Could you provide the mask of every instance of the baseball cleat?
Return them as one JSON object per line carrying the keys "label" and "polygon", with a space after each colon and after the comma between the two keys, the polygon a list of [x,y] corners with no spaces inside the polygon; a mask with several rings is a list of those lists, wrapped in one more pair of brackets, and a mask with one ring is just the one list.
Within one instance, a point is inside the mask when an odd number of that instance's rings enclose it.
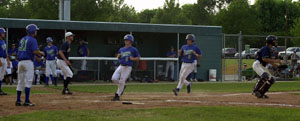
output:
{"label": "baseball cleat", "polygon": [[121,94],[122,96],[126,88],[126,85],[124,85],[124,88]]}
{"label": "baseball cleat", "polygon": [[117,93],[115,93],[115,97],[111,100],[114,101],[119,101],[120,99],[120,95],[119,97]]}
{"label": "baseball cleat", "polygon": [[16,102],[15,105],[18,106],[23,106],[22,102]]}
{"label": "baseball cleat", "polygon": [[260,92],[256,91],[255,91],[251,94],[257,97],[258,98],[262,98],[263,96]]}
{"label": "baseball cleat", "polygon": [[260,97],[256,97],[259,99],[266,99],[270,98],[266,95],[264,95]]}
{"label": "baseball cleat", "polygon": [[180,89],[176,88],[174,90],[173,88],[174,95],[177,96],[179,92],[179,90]]}
{"label": "baseball cleat", "polygon": [[7,95],[7,93],[3,92],[0,88],[0,95]]}
{"label": "baseball cleat", "polygon": [[191,86],[192,84],[191,81],[187,87],[187,93],[190,93],[191,91]]}
{"label": "baseball cleat", "polygon": [[32,107],[36,105],[34,104],[29,101],[29,102],[26,103],[26,102],[22,105],[26,107],[29,106],[27,107]]}
{"label": "baseball cleat", "polygon": [[71,90],[70,92],[68,88],[64,88],[66,89],[63,89],[62,94],[72,95],[70,94],[72,94]]}

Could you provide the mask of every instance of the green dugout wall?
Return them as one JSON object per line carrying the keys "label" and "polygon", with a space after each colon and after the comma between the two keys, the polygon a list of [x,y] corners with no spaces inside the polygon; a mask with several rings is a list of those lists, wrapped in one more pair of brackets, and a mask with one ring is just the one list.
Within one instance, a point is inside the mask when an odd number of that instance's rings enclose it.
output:
{"label": "green dugout wall", "polygon": [[[95,57],[113,57],[114,53],[123,45],[122,37],[126,34],[132,33],[135,38],[135,42],[134,46],[137,47],[140,52],[142,57],[166,57],[167,52],[170,47],[179,48],[185,43],[185,37],[187,33],[192,33],[196,35],[196,43],[201,49],[203,56],[200,62],[201,66],[198,70],[198,74],[197,77],[203,80],[208,80],[208,73],[209,69],[217,69],[217,80],[221,80],[221,68],[222,62],[221,58],[222,40],[222,28],[218,26],[207,26],[185,25],[157,24],[128,23],[108,22],[97,22],[75,21],[44,20],[28,19],[12,19],[0,18],[0,27],[5,27],[8,31],[9,46],[12,43],[17,43],[26,34],[25,30],[25,26],[32,23],[38,25],[40,29],[37,39],[39,44],[41,45],[41,50],[46,45],[45,40],[47,36],[53,37],[55,41],[54,44],[58,46],[63,42],[65,32],[70,31],[76,34],[76,39],[83,39],[89,42],[90,56]],[[71,56],[76,56],[76,52],[78,45],[76,42],[72,46],[72,51]],[[89,61],[88,66],[89,69],[95,69],[94,63]],[[150,65],[149,68],[154,67]]]}

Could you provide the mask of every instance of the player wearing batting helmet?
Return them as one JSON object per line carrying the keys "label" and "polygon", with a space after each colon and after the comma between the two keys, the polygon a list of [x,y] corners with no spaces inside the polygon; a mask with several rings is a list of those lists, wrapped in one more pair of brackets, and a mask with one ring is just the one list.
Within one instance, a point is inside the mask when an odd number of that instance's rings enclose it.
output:
{"label": "player wearing batting helmet", "polygon": [[270,35],[266,37],[266,46],[262,47],[258,53],[257,52],[257,57],[255,62],[254,62],[252,66],[254,71],[260,76],[260,79],[258,81],[255,86],[252,94],[254,95],[258,98],[268,98],[267,94],[266,96],[265,94],[269,89],[275,82],[275,81],[273,77],[266,67],[266,65],[270,64],[273,66],[277,67],[276,63],[280,63],[280,60],[271,58],[272,54],[271,49],[273,46],[276,46],[276,43],[277,37],[273,35]]}
{"label": "player wearing batting helmet", "polygon": [[[41,52],[39,50],[37,41],[35,38],[37,35],[37,31],[40,29],[34,24],[30,24],[26,26],[26,28],[27,36],[24,37],[20,40],[19,45],[18,52],[17,54],[19,62],[18,67],[18,82],[19,80],[17,87],[17,97],[16,106],[35,106],[29,99],[30,94],[30,90],[31,88],[34,75],[34,63],[33,65],[34,57],[36,54],[37,56],[41,55]],[[24,88],[25,86],[25,102],[26,103],[22,104],[21,99],[21,94]]]}
{"label": "player wearing batting helmet", "polygon": [[112,80],[118,87],[118,89],[116,93],[115,92],[115,97],[111,100],[114,101],[119,101],[120,99],[120,97],[123,93],[126,87],[125,84],[125,82],[128,78],[132,70],[133,62],[134,61],[139,61],[140,59],[140,55],[138,51],[135,47],[132,46],[133,41],[134,43],[134,38],[132,35],[128,34],[124,36],[124,40],[125,46],[119,49],[117,56],[118,59],[120,64],[114,73],[113,72]]}
{"label": "player wearing batting helmet", "polygon": [[7,48],[6,43],[4,39],[5,39],[6,32],[4,28],[0,28],[0,95],[7,95],[4,91],[3,93],[1,86],[2,88],[2,82],[6,73],[7,65],[7,60],[6,62],[7,57],[6,48],[6,46]]}
{"label": "player wearing batting helmet", "polygon": [[179,50],[178,55],[182,57],[182,63],[179,78],[179,82],[177,86],[173,91],[175,95],[176,96],[177,96],[179,92],[183,85],[184,83],[187,87],[187,93],[190,93],[191,91],[191,82],[188,82],[186,79],[188,75],[192,72],[193,72],[194,68],[195,68],[194,63],[195,60],[201,59],[202,55],[201,51],[197,45],[195,44],[194,43],[195,39],[195,35],[191,34],[189,34],[186,36],[186,40],[187,44],[182,46],[183,47]]}
{"label": "player wearing batting helmet", "polygon": [[49,78],[50,79],[52,80],[54,85],[57,86],[57,80],[56,76],[57,78],[56,69],[56,55],[58,54],[58,50],[56,46],[51,43],[53,43],[53,39],[51,37],[47,37],[46,39],[47,45],[44,49],[45,56],[46,62],[46,77],[45,86],[48,86],[49,82]]}

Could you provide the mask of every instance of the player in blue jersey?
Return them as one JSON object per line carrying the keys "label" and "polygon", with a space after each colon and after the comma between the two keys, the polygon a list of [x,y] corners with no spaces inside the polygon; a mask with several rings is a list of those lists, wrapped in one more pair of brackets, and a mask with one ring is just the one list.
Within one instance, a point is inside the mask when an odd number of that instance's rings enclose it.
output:
{"label": "player in blue jersey", "polygon": [[[175,65],[174,67],[175,63],[174,61],[167,61],[166,66],[165,78],[168,79],[169,76],[172,81],[174,80],[174,73]],[[170,47],[170,51],[167,52],[167,57],[172,58],[177,58],[177,51],[174,50],[174,47]],[[169,74],[168,76],[169,70],[171,70],[171,77]]]}
{"label": "player in blue jersey", "polygon": [[46,75],[45,86],[48,86],[49,82],[49,79],[51,79],[51,80],[55,86],[57,86],[57,82],[56,65],[56,55],[58,54],[58,50],[56,46],[51,43],[53,43],[53,39],[51,37],[47,37],[46,39],[47,45],[44,49],[45,56],[46,62]]}
{"label": "player in blue jersey", "polygon": [[4,41],[6,34],[6,32],[4,28],[0,28],[0,95],[7,95],[6,93],[2,91],[2,84],[4,77],[6,73],[7,65],[7,57],[6,46],[7,48],[6,44],[5,39]]}
{"label": "player in blue jersey", "polygon": [[[35,38],[37,35],[37,31],[40,29],[34,24],[30,24],[26,26],[26,28],[27,36],[24,37],[20,40],[19,45],[18,52],[17,54],[19,62],[18,67],[18,80],[17,93],[17,97],[16,106],[36,106],[29,100],[31,85],[32,87],[32,83],[34,76],[34,66],[33,62],[35,54],[36,55],[41,55],[41,53],[39,50],[37,41]],[[22,104],[21,99],[21,94],[24,88],[25,86],[25,102],[26,103]]]}
{"label": "player in blue jersey", "polygon": [[[89,51],[87,44],[89,43],[83,40],[82,40],[78,43],[80,44],[77,50],[77,53],[79,57],[88,57],[90,52]],[[86,70],[86,66],[87,62],[86,60],[82,60],[81,65],[81,70],[84,71]]]}
{"label": "player in blue jersey", "polygon": [[179,50],[178,55],[182,57],[182,63],[180,72],[179,77],[179,82],[177,86],[173,91],[175,95],[176,96],[177,96],[179,92],[183,85],[184,83],[187,87],[187,93],[190,93],[191,91],[191,82],[188,82],[186,79],[188,75],[192,72],[193,72],[194,68],[195,68],[194,63],[195,60],[201,59],[202,55],[201,51],[197,45],[195,44],[194,43],[195,39],[195,35],[191,34],[188,34],[186,37],[187,44],[182,46],[183,47]]}
{"label": "player in blue jersey", "polygon": [[134,37],[132,35],[128,34],[124,36],[124,40],[125,46],[119,49],[117,56],[117,57],[119,60],[119,64],[120,64],[113,74],[112,79],[112,80],[118,87],[118,89],[116,93],[115,92],[115,97],[111,100],[114,101],[119,101],[120,99],[120,97],[123,93],[125,89],[126,88],[125,83],[129,76],[132,70],[133,62],[135,61],[139,61],[140,59],[140,55],[137,49],[134,47],[132,45],[134,41]]}

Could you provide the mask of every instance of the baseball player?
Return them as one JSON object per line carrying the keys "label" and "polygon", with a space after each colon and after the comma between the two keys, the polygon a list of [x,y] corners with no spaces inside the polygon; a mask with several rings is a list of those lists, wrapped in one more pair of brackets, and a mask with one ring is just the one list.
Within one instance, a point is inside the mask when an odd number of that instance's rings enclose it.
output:
{"label": "baseball player", "polygon": [[[171,80],[174,80],[174,61],[167,61],[166,66],[166,70],[165,77],[167,80],[168,76],[169,70],[171,70]],[[167,57],[172,58],[176,58],[177,57],[177,53],[178,52],[174,51],[174,47],[171,47],[169,52],[167,52]]]}
{"label": "baseball player", "polygon": [[6,32],[4,28],[0,28],[0,95],[7,95],[6,93],[2,91],[2,82],[6,73],[7,65],[7,56],[6,47],[6,43],[4,39],[5,39]]}
{"label": "baseball player", "polygon": [[[89,43],[83,40],[82,40],[78,43],[80,44],[77,50],[77,53],[79,57],[88,57],[90,52],[89,51],[87,44]],[[81,70],[84,71],[86,70],[86,66],[87,62],[86,60],[82,60],[81,65]]]}
{"label": "baseball player", "polygon": [[191,91],[191,82],[188,82],[186,79],[189,74],[193,71],[195,67],[194,65],[194,61],[198,59],[201,59],[202,56],[201,51],[197,45],[195,44],[194,43],[195,39],[195,35],[193,34],[188,34],[186,37],[187,44],[182,46],[178,53],[179,56],[182,56],[182,63],[179,77],[179,81],[178,85],[173,91],[175,95],[176,96],[177,96],[179,92],[183,85],[184,83],[187,87],[187,93],[190,93]]}
{"label": "baseball player", "polygon": [[[39,28],[34,24],[30,24],[26,26],[26,28],[27,36],[23,37],[20,41],[17,55],[19,60],[18,69],[18,82],[19,80],[17,87],[17,97],[16,106],[35,106],[29,99],[30,94],[30,90],[34,76],[34,63],[33,65],[34,55],[40,56],[41,54],[38,47],[37,41],[34,37],[38,36],[37,35],[37,30],[39,30]],[[22,104],[21,99],[21,94],[24,88],[25,86],[25,102],[26,103]]]}
{"label": "baseball player", "polygon": [[72,94],[72,93],[68,88],[68,86],[73,77],[73,73],[69,66],[71,65],[69,59],[69,54],[71,50],[70,45],[74,39],[74,34],[72,32],[68,32],[64,34],[66,35],[65,36],[66,42],[64,42],[59,51],[59,53],[58,57],[57,62],[56,61],[58,67],[62,70],[64,77],[64,89],[62,90],[62,94]]}
{"label": "baseball player", "polygon": [[270,64],[274,67],[279,67],[275,64],[277,63],[281,63],[279,59],[272,59],[271,57],[272,55],[271,48],[276,45],[275,41],[277,40],[277,37],[273,35],[270,35],[266,37],[266,46],[262,47],[258,53],[257,52],[257,57],[255,62],[254,62],[252,66],[254,71],[260,76],[260,81],[259,79],[255,86],[252,94],[256,96],[258,98],[268,98],[267,94],[266,96],[265,94],[269,89],[275,82],[274,78],[266,67],[266,65]]}
{"label": "baseball player", "polygon": [[51,37],[47,37],[49,38],[46,38],[46,41],[48,45],[44,48],[44,50],[46,61],[46,75],[45,86],[48,86],[49,84],[49,79],[51,78],[52,81],[55,86],[57,86],[57,82],[56,65],[56,56],[58,52],[58,50],[56,46],[52,44],[53,40]]}
{"label": "baseball player", "polygon": [[111,100],[114,101],[118,101],[120,100],[120,96],[123,94],[125,87],[126,89],[125,82],[128,78],[132,70],[133,62],[134,61],[139,61],[140,59],[140,55],[138,51],[135,47],[132,46],[133,41],[134,43],[134,38],[132,35],[128,34],[124,36],[124,40],[125,46],[119,49],[117,56],[118,59],[120,64],[113,74],[112,79],[112,80],[118,87],[118,89],[116,93],[115,92],[115,97]]}
{"label": "baseball player", "polygon": [[34,59],[34,65],[35,79],[35,84],[40,85],[41,75],[45,74],[45,64],[43,60],[43,57],[35,56]]}

